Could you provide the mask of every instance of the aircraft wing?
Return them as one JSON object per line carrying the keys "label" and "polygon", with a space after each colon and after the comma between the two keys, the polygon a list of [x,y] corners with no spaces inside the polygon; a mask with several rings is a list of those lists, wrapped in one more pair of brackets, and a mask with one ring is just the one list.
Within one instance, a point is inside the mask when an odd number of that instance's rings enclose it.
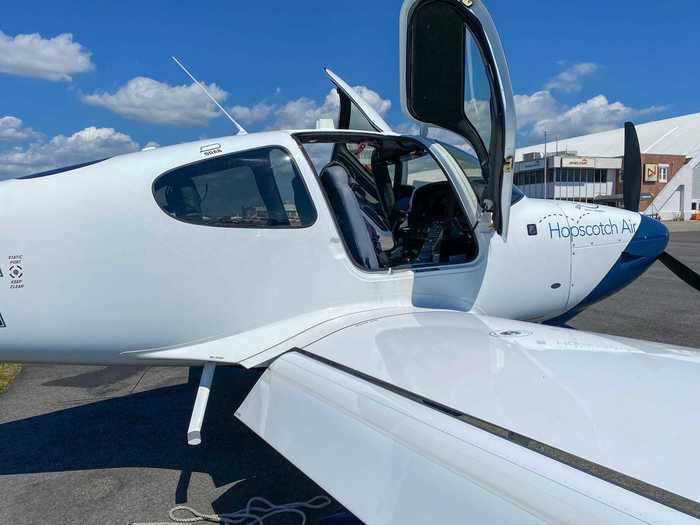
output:
{"label": "aircraft wing", "polygon": [[237,411],[236,416],[368,524],[478,523],[694,523],[700,515],[700,419],[696,416],[700,393],[700,353],[687,349],[457,312],[425,311],[378,318],[348,326],[275,359]]}

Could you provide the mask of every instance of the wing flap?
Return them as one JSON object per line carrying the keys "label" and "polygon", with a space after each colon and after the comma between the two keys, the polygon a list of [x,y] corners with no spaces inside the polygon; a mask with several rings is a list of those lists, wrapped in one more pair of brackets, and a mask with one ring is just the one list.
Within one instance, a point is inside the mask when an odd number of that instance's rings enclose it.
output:
{"label": "wing flap", "polygon": [[[347,328],[304,348],[309,352],[476,418],[481,419],[695,502],[700,502],[700,486],[697,482],[700,460],[695,451],[700,435],[700,419],[694,417],[696,400],[700,397],[700,353],[689,349],[457,312],[434,312],[410,314]],[[695,511],[700,518],[700,505],[695,503]]]}

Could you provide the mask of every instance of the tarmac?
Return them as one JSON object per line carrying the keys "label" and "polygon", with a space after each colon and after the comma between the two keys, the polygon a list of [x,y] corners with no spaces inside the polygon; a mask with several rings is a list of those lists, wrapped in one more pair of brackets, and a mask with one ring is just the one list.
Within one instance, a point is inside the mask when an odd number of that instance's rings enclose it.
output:
{"label": "tarmac", "polygon": [[[0,397],[0,521],[3,525],[51,523],[62,524],[124,524],[140,521],[161,521],[173,505],[184,503],[204,512],[231,512],[244,507],[249,498],[260,495],[278,504],[306,500],[325,492],[233,417],[234,412],[261,373],[233,368],[218,368],[203,431],[203,446],[194,449],[186,444],[186,431],[201,369],[177,368],[87,367],[33,365],[25,367],[8,391]],[[620,293],[591,308],[570,323],[574,328],[700,348],[699,294],[680,281],[658,262],[643,277]],[[674,230],[668,252],[700,272],[700,225],[687,231]],[[325,509],[309,513],[309,525],[343,509],[337,502]],[[279,516],[269,523],[299,524],[299,517]]]}
{"label": "tarmac", "polygon": [[[46,366],[26,366],[0,400],[0,523],[7,525],[52,523],[61,524],[125,524],[134,522],[166,520],[168,510],[177,504],[186,504],[206,513],[224,513],[239,510],[254,496],[262,496],[275,503],[304,501],[326,493],[235,418],[233,413],[261,373],[229,368],[217,369],[203,432],[203,445],[190,448],[186,442],[186,432],[201,369],[169,368]],[[336,502],[324,510],[308,512],[310,525],[342,509]],[[276,516],[270,523],[299,525],[299,516]]]}

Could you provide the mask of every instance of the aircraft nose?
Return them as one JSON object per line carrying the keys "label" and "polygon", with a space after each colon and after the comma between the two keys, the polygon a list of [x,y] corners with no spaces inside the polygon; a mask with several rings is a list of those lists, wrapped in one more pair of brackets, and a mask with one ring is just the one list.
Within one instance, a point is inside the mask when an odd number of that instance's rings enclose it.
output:
{"label": "aircraft nose", "polygon": [[[603,289],[610,287],[616,291],[637,279],[654,263],[667,247],[670,236],[668,228],[661,222],[641,214],[641,220],[636,232],[632,239],[622,253],[618,262],[600,285]],[[602,295],[605,296],[610,295],[610,292]]]}
{"label": "aircraft nose", "polygon": [[664,251],[668,244],[670,236],[668,228],[661,222],[641,214],[641,221],[635,234],[624,252],[630,258],[637,259],[641,259],[649,265],[655,261]]}
{"label": "aircraft nose", "polygon": [[598,302],[612,295],[637,279],[653,264],[664,251],[669,241],[669,230],[665,225],[658,221],[640,214],[642,218],[633,237],[609,272],[589,295],[573,309],[558,318],[551,320],[546,324],[560,325],[568,321],[589,306]]}

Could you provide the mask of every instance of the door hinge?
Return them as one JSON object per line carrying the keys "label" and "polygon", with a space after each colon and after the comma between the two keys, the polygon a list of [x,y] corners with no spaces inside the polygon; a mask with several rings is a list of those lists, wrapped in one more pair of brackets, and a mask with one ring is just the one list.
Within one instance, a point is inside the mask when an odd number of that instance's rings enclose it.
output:
{"label": "door hinge", "polygon": [[495,226],[493,222],[493,213],[490,211],[483,210],[479,213],[477,225],[477,230],[481,233],[489,233],[495,231]]}
{"label": "door hinge", "polygon": [[504,171],[508,172],[512,172],[513,170],[514,164],[514,160],[513,156],[508,156],[504,161]]}

